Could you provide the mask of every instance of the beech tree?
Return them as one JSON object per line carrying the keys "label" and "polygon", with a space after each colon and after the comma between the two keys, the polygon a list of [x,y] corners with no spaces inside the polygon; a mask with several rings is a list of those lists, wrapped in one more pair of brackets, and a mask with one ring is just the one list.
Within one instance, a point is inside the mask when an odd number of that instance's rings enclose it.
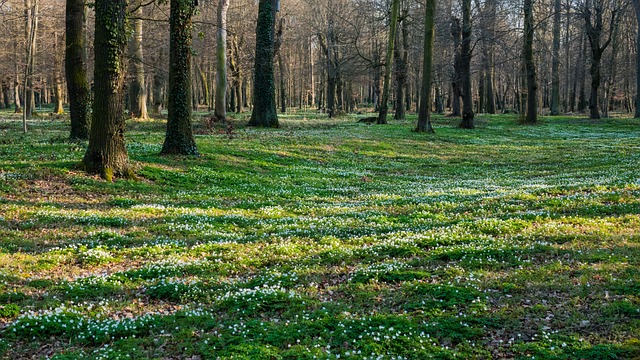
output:
{"label": "beech tree", "polygon": [[275,30],[276,0],[259,0],[258,18],[256,26],[256,42],[253,99],[254,106],[248,126],[265,127],[279,127],[276,109],[274,67],[274,46]]}
{"label": "beech tree", "polygon": [[66,0],[66,38],[65,61],[65,74],[69,101],[71,124],[70,139],[88,139],[89,133],[90,117],[89,106],[89,87],[87,79],[86,60],[84,55],[86,43],[85,27],[86,21],[85,12],[86,0]]}
{"label": "beech tree", "polygon": [[430,113],[431,101],[433,51],[435,22],[436,0],[427,0],[425,4],[425,23],[424,52],[422,72],[423,76],[421,88],[421,97],[416,132],[428,132],[433,133],[435,132],[432,125]]}
{"label": "beech tree", "polygon": [[392,64],[398,19],[399,5],[399,0],[393,0],[392,3],[390,25],[389,35],[387,45],[387,49],[385,61],[385,68],[382,97],[377,123],[380,124],[387,124],[388,107],[390,87]]}
{"label": "beech tree", "polygon": [[473,99],[471,74],[472,46],[471,2],[471,0],[462,0],[462,10],[463,14],[462,25],[462,35],[460,65],[461,71],[462,93],[463,106],[462,113],[462,120],[459,126],[465,129],[472,129],[475,127],[474,122]]}
{"label": "beech tree", "polygon": [[128,41],[126,22],[128,0],[95,0],[95,57],[93,114],[88,147],[82,162],[82,165],[86,172],[99,174],[109,182],[116,176],[132,177],[124,136],[125,128],[124,105],[124,89],[127,39]]}
{"label": "beech tree", "polygon": [[214,107],[214,115],[218,121],[226,121],[226,102],[227,80],[227,12],[229,5],[229,0],[219,0],[217,18],[217,30],[216,75],[215,102]]}
{"label": "beech tree", "polygon": [[143,46],[142,5],[141,0],[136,0],[135,7],[131,12],[133,27],[133,33],[129,45],[130,67],[131,79],[129,89],[129,108],[133,117],[141,119],[148,119],[147,102],[147,91],[145,81]]}
{"label": "beech tree", "polygon": [[192,111],[191,55],[192,32],[192,16],[196,5],[194,0],[171,0],[170,5],[169,88],[168,115],[166,135],[161,154],[167,155],[171,154],[192,155],[198,155],[198,151],[194,140],[191,121]]}
{"label": "beech tree", "polygon": [[533,0],[524,0],[524,35],[523,58],[523,65],[525,73],[527,97],[526,100],[526,113],[524,121],[527,123],[532,124],[537,122],[537,88],[536,67],[535,67],[533,50],[534,32]]}

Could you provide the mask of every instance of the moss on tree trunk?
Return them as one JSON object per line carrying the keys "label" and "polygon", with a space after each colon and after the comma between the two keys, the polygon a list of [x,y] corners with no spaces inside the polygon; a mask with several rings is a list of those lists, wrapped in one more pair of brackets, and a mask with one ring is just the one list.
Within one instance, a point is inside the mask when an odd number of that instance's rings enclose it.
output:
{"label": "moss on tree trunk", "polygon": [[86,172],[99,174],[110,182],[114,176],[132,177],[132,173],[129,167],[128,157],[124,139],[125,123],[124,112],[125,50],[127,42],[126,21],[126,14],[127,0],[96,0],[95,5],[96,16],[95,25],[95,70],[94,77],[95,99],[93,103],[93,117],[89,139],[89,145],[82,163]]}
{"label": "moss on tree trunk", "polygon": [[194,10],[193,0],[171,0],[170,7],[170,55],[168,116],[166,136],[161,154],[197,155],[198,151],[193,136],[191,120],[192,112],[191,63],[192,22],[191,18]]}
{"label": "moss on tree trunk", "polygon": [[278,117],[276,111],[274,67],[274,37],[275,15],[275,0],[260,0],[259,5],[258,18],[256,28],[256,48],[253,99],[254,106],[248,126],[267,127],[279,127]]}

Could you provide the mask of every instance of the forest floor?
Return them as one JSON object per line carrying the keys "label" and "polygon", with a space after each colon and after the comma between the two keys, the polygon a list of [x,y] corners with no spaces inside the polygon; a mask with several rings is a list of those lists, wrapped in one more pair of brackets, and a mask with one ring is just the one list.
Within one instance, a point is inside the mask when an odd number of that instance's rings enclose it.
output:
{"label": "forest floor", "polygon": [[640,346],[640,124],[634,119],[592,121],[578,117],[544,118],[538,126],[520,126],[514,116],[478,116],[477,130],[458,130],[457,120],[435,117],[436,135],[412,133],[413,119],[384,125],[357,124],[354,117],[328,121],[311,114],[282,116],[282,129],[246,129],[243,121],[211,130],[196,124],[199,157],[160,157],[165,125],[161,120],[128,122],[127,149],[141,179],[106,182],[76,169],[87,144],[67,141],[69,121],[44,119],[30,122],[30,132],[23,136],[19,120],[0,112],[0,358],[111,359],[401,359],[454,358],[618,359],[639,358]]}

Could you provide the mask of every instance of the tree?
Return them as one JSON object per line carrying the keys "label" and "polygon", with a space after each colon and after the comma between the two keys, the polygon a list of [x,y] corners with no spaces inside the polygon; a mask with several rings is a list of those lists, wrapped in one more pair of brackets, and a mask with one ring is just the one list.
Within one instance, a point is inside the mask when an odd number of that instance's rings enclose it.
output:
{"label": "tree", "polygon": [[276,111],[274,67],[274,49],[275,27],[276,0],[259,0],[258,18],[256,28],[256,41],[255,64],[253,99],[254,106],[248,126],[265,127],[279,127],[278,117]]}
{"label": "tree", "polygon": [[[586,0],[581,6],[580,13],[585,22],[585,29],[591,52],[591,64],[590,68],[591,82],[591,91],[589,100],[590,116],[593,119],[599,119],[600,117],[598,98],[598,92],[601,82],[601,62],[604,52],[611,42],[618,20],[617,15],[621,8],[617,5],[605,3],[606,0]],[[607,39],[602,43],[602,37],[605,30],[605,15],[611,19],[606,23],[608,30]]]}
{"label": "tree", "polygon": [[[635,107],[634,118],[640,118],[640,55],[636,55],[636,88]],[[640,0],[633,0],[633,4],[635,9],[637,23],[636,44],[636,49],[640,49]]]}
{"label": "tree", "polygon": [[432,125],[430,114],[432,79],[432,71],[435,21],[436,0],[427,0],[425,6],[425,27],[424,48],[423,67],[422,72],[423,76],[420,93],[422,97],[420,104],[416,132],[428,132],[433,133],[435,132]]}
{"label": "tree", "polygon": [[127,0],[95,0],[95,57],[94,84],[95,98],[93,104],[93,119],[90,132],[89,143],[82,165],[85,171],[99,174],[108,181],[112,181],[114,176],[132,177],[133,174],[129,166],[128,156],[124,136],[125,129],[124,106],[124,91],[127,36],[126,18]]}
{"label": "tree", "polygon": [[534,27],[533,8],[533,0],[524,0],[524,38],[523,61],[526,79],[527,97],[525,123],[532,124],[537,122],[537,85],[536,70],[533,55]]}
{"label": "tree", "polygon": [[196,144],[193,136],[191,120],[192,110],[191,68],[192,16],[195,9],[194,0],[170,0],[170,11],[169,92],[167,130],[161,154],[166,155],[170,154],[193,155],[198,155]]}
{"label": "tree", "polygon": [[66,0],[66,39],[65,62],[65,72],[70,109],[71,125],[70,139],[87,139],[89,135],[90,114],[89,111],[89,88],[87,80],[86,60],[84,56],[86,43],[85,30],[85,4],[86,0]]}
{"label": "tree", "polygon": [[390,88],[392,62],[397,29],[399,6],[399,0],[393,0],[392,4],[389,35],[385,63],[385,72],[384,77],[382,98],[377,123],[380,124],[387,124],[388,105]]}
{"label": "tree", "polygon": [[561,0],[554,0],[553,36],[552,61],[552,83],[551,106],[550,113],[553,117],[559,115],[560,111],[559,109],[560,105],[560,76],[559,72],[560,58],[559,52],[560,48],[560,31],[561,9]]}
{"label": "tree", "polygon": [[130,109],[133,117],[144,119],[148,119],[147,102],[147,90],[145,84],[144,57],[143,53],[142,14],[142,5],[140,0],[137,0],[136,8],[132,10],[133,20],[133,32],[129,46],[130,58],[131,80],[129,88]]}
{"label": "tree", "polygon": [[219,121],[226,121],[226,100],[227,78],[227,12],[229,5],[229,0],[219,0],[217,19],[217,30],[216,77],[215,102],[214,113],[215,118]]}
{"label": "tree", "polygon": [[460,62],[461,66],[462,94],[463,105],[462,120],[459,126],[465,129],[473,129],[474,127],[473,96],[471,86],[471,70],[472,48],[471,35],[472,37],[471,10],[471,0],[462,0],[462,8],[463,12],[462,29],[461,58]]}

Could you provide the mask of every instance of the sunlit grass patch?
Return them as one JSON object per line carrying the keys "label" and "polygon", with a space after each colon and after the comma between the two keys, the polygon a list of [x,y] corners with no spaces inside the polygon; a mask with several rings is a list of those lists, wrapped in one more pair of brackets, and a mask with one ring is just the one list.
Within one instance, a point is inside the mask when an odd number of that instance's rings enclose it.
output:
{"label": "sunlit grass patch", "polygon": [[110,184],[75,168],[87,144],[66,141],[68,123],[34,121],[33,132],[22,136],[19,121],[6,121],[0,144],[0,358],[52,357],[60,359],[173,358],[359,358],[629,358],[637,354],[640,325],[640,175],[640,135],[634,120],[621,119],[586,122],[577,118],[545,118],[540,126],[523,127],[507,116],[480,116],[478,129],[468,132],[457,129],[457,120],[435,116],[437,135],[413,134],[411,120],[383,126],[357,124],[352,116],[330,121],[305,112],[284,116],[281,130],[244,129],[242,119],[233,120],[234,136],[197,128],[200,158],[159,157],[164,121],[128,121],[128,150],[141,181],[119,180]]}

